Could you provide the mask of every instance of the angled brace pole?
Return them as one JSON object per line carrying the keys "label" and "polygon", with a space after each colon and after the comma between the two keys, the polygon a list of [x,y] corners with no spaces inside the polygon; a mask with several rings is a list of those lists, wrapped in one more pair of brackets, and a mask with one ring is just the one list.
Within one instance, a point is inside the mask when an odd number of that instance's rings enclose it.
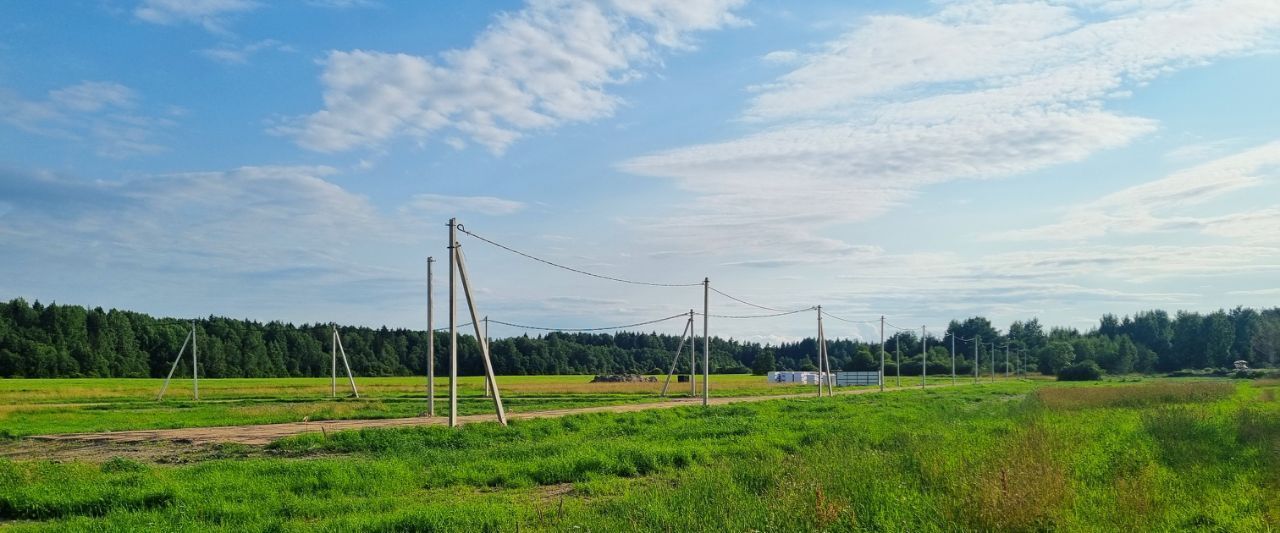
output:
{"label": "angled brace pole", "polygon": [[672,377],[673,376],[688,335],[692,326],[692,317],[687,321],[685,330],[682,334],[680,342],[673,358],[671,366],[663,386],[660,393],[660,397],[665,397]]}
{"label": "angled brace pole", "polygon": [[178,354],[174,361],[170,371],[164,382],[157,398],[157,401],[162,401],[170,381],[177,367],[188,344],[191,340],[192,332],[189,332],[187,336],[186,336]]}
{"label": "angled brace pole", "polygon": [[336,332],[336,326],[334,334],[337,348],[342,357],[342,359],[353,393],[356,398],[359,398],[359,396],[354,379],[353,375],[351,371],[345,350],[341,342],[340,335]]}
{"label": "angled brace pole", "polygon": [[459,276],[469,308],[477,340],[481,348],[481,352],[486,374],[486,378],[490,385],[496,413],[499,423],[506,427],[507,420],[504,408],[496,382],[487,339],[482,333],[479,317],[469,284],[460,244],[455,242],[453,251]]}

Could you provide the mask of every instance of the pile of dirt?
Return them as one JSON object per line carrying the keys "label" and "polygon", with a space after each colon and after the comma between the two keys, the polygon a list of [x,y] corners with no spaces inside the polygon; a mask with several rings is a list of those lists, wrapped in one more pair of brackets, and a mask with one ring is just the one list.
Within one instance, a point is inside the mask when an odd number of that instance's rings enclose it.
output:
{"label": "pile of dirt", "polygon": [[598,375],[593,378],[592,383],[613,383],[636,382],[658,382],[657,378],[652,376],[645,376],[637,374],[615,374],[613,375]]}

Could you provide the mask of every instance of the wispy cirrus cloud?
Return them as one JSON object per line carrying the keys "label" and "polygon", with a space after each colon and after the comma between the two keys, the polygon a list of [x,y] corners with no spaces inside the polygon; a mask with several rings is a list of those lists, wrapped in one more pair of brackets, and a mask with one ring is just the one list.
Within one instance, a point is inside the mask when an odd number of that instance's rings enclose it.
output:
{"label": "wispy cirrus cloud", "polygon": [[997,240],[1088,240],[1114,234],[1138,234],[1162,231],[1197,231],[1223,236],[1230,236],[1249,242],[1277,241],[1275,229],[1280,227],[1280,211],[1275,208],[1251,210],[1216,216],[1190,214],[1189,209],[1233,193],[1262,185],[1268,180],[1280,181],[1280,141],[1259,146],[1173,173],[1162,178],[1120,190],[1088,203],[1071,207],[1061,221],[1044,226],[1006,231],[990,237]]}
{"label": "wispy cirrus cloud", "polygon": [[[731,243],[711,251],[751,254],[756,261],[800,253],[838,259],[848,246],[826,235],[837,224],[868,220],[910,200],[923,187],[952,180],[1002,178],[1085,159],[1101,151],[1122,147],[1158,128],[1157,121],[1107,110],[1107,102],[1122,98],[1157,76],[1221,58],[1258,51],[1274,41],[1280,31],[1280,4],[1257,1],[1099,2],[1071,3],[962,1],[942,3],[936,12],[923,16],[885,15],[868,17],[850,31],[809,53],[780,55],[798,65],[785,75],[751,88],[755,94],[741,118],[759,131],[724,141],[677,148],[626,160],[619,167],[631,173],[672,179],[680,188],[697,193],[698,215],[631,221],[649,231],[683,227],[694,228],[659,236],[663,243],[680,242],[690,250],[706,242]],[[783,222],[806,230],[781,229]]]}
{"label": "wispy cirrus cloud", "polygon": [[525,134],[612,115],[623,102],[609,88],[640,78],[646,68],[657,65],[664,53],[692,48],[691,34],[741,23],[732,11],[745,0],[711,0],[691,2],[670,0],[613,1],[599,2],[576,0],[555,2],[533,1],[520,10],[500,14],[469,48],[445,51],[437,58],[365,50],[333,51],[323,60],[324,109],[272,128],[273,132],[294,137],[299,145],[316,151],[331,152],[379,145],[399,137],[420,139],[443,131],[456,149],[464,138],[499,154]]}
{"label": "wispy cirrus cloud", "polygon": [[200,50],[201,55],[211,60],[228,65],[242,65],[248,63],[249,59],[261,52],[270,51],[290,52],[294,51],[293,47],[274,39],[266,39],[244,44],[228,42],[224,42],[214,47]]}
{"label": "wispy cirrus cloud", "polygon": [[173,125],[173,121],[166,117],[146,113],[138,109],[139,96],[136,91],[120,83],[104,81],[85,81],[72,85],[50,90],[44,98],[28,98],[0,87],[0,121],[30,133],[89,145],[97,155],[113,158],[124,158],[157,153],[165,149],[153,140],[158,132]]}
{"label": "wispy cirrus cloud", "polygon": [[258,2],[250,0],[144,0],[134,9],[133,14],[137,19],[150,23],[164,25],[194,24],[202,27],[211,33],[226,34],[225,22],[230,16],[255,10],[261,6]]}
{"label": "wispy cirrus cloud", "polygon": [[527,205],[522,202],[489,196],[457,196],[434,194],[419,194],[413,196],[401,210],[421,215],[431,215],[438,216],[444,213],[475,213],[485,215],[506,215],[513,214],[524,209]]}
{"label": "wispy cirrus cloud", "polygon": [[[0,263],[0,293],[46,295],[53,298],[71,291],[84,295],[111,293],[112,305],[127,305],[131,298],[162,292],[160,299],[188,299],[200,314],[225,306],[241,309],[250,304],[280,310],[292,319],[306,319],[291,302],[335,303],[340,297],[345,310],[361,309],[391,324],[420,309],[422,260],[414,250],[427,249],[426,226],[419,211],[424,202],[496,216],[512,212],[522,203],[493,197],[451,197],[432,194],[410,200],[402,208],[378,208],[366,197],[334,184],[338,170],[324,166],[248,166],[229,170],[155,175],[108,181],[88,180],[58,174],[0,169],[0,246],[18,260]],[[94,276],[72,275],[91,264]],[[114,279],[108,288],[94,280]]]}

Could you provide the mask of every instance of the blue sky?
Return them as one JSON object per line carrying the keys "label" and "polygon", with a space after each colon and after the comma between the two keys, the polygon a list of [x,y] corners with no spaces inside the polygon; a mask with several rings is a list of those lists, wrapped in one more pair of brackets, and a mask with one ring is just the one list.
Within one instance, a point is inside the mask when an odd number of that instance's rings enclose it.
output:
{"label": "blue sky", "polygon": [[[1280,100],[1280,5],[1270,0],[1163,0],[820,2],[626,0],[438,3],[335,0],[277,3],[248,0],[7,2],[0,17],[0,295],[185,316],[206,315],[425,327],[425,257],[445,258],[445,220],[455,215],[472,231],[547,259],[612,276],[679,284],[710,277],[715,288],[772,308],[817,306],[847,318],[941,327],[950,319],[985,314],[1002,327],[1019,318],[1088,329],[1103,312],[1275,305],[1280,301]],[[482,313],[516,324],[593,328],[667,316],[702,305],[700,288],[632,287],[558,271],[463,238]],[[773,342],[813,334],[812,315],[763,320],[713,320],[712,333]],[[713,294],[712,313],[741,315],[760,311]],[[838,323],[827,335],[875,337],[871,326]],[[440,264],[436,295],[445,295],[445,263]],[[653,327],[679,332],[677,320]]]}

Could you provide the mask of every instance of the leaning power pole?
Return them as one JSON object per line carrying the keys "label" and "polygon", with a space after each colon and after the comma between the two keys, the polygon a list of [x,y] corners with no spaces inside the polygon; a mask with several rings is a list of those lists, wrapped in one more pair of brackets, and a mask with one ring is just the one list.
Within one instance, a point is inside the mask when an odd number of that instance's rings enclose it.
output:
{"label": "leaning power pole", "polygon": [[[176,357],[157,397],[157,401],[161,401],[166,393],[169,383],[172,378],[188,344],[192,345],[192,363],[194,368],[197,364],[195,332],[195,323],[192,322],[190,331],[184,339],[183,344]],[[194,398],[198,401],[198,376],[193,368],[193,385]]]}
{"label": "leaning power pole", "polygon": [[693,322],[692,310],[689,317],[686,322],[686,326],[681,335],[679,344],[672,361],[671,366],[660,392],[660,397],[665,397],[672,378],[676,370],[686,342],[690,345],[691,351],[694,351],[692,332]]}
{"label": "leaning power pole", "polygon": [[427,352],[427,373],[428,417],[435,417],[434,368],[435,364],[434,351],[435,346],[434,337],[433,312],[433,265],[435,261],[433,257],[427,257],[427,303],[428,307],[427,314],[428,345]]}
{"label": "leaning power pole", "polygon": [[[496,380],[496,375],[492,361],[490,348],[486,334],[481,331],[480,316],[472,291],[460,243],[454,242],[453,256],[467,303],[476,339],[479,343],[486,379],[490,389],[498,422],[504,426],[508,425],[504,407]],[[454,229],[458,226],[455,222]]]}

